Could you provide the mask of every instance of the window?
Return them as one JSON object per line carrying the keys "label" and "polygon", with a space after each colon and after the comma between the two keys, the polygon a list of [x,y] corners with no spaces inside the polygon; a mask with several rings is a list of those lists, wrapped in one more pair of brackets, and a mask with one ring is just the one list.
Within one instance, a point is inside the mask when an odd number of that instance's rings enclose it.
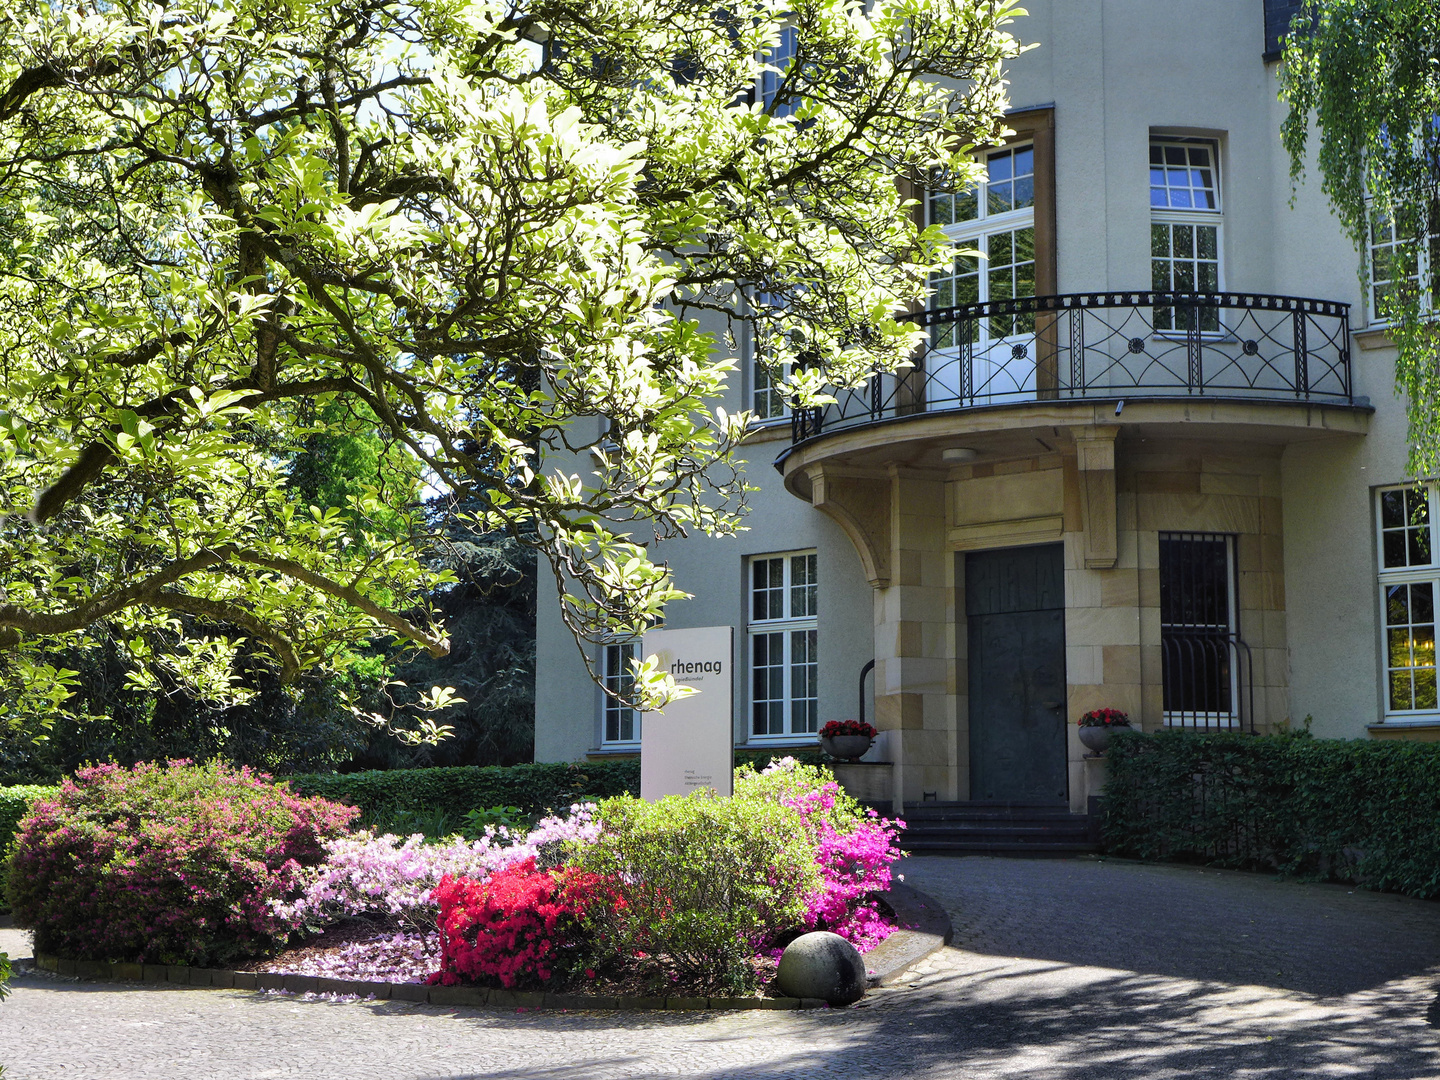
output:
{"label": "window", "polygon": [[[753,356],[751,363],[751,410],[756,420],[761,422],[781,419],[788,415],[789,403],[784,394],[783,380],[775,375],[768,367],[761,363],[758,356]],[[779,310],[784,302],[782,298],[769,293],[757,293],[752,305],[759,314],[769,310]]]}
{"label": "window", "polygon": [[1378,493],[1380,592],[1385,632],[1384,650],[1387,693],[1386,705],[1387,719],[1402,720],[1431,718],[1440,706],[1437,702],[1435,631],[1436,588],[1440,573],[1430,540],[1436,490],[1433,485],[1384,489]]}
{"label": "window", "polygon": [[778,42],[764,58],[766,64],[775,69],[762,71],[760,89],[761,105],[767,108],[773,107],[773,116],[788,116],[794,114],[800,103],[800,98],[788,93],[786,99],[777,103],[776,99],[781,94],[791,66],[797,58],[799,41],[797,27],[788,26],[781,29]]}
{"label": "window", "polygon": [[[956,254],[952,266],[933,278],[930,307],[935,310],[973,303],[1034,296],[1036,277],[1034,208],[1035,204],[1034,147],[1020,146],[986,154],[986,177],[977,187],[957,192],[931,191],[927,200],[930,223],[942,226],[948,237],[960,247],[976,249],[985,257],[979,261],[973,254]],[[1033,315],[994,317],[972,331],[972,341],[996,339],[1034,332]],[[957,345],[955,323],[937,326],[936,349]]]}
{"label": "window", "polygon": [[[1400,291],[1419,292],[1422,310],[1431,311],[1436,296],[1440,296],[1440,232],[1440,213],[1419,214],[1412,209],[1403,209],[1394,216],[1372,206],[1368,220],[1368,315],[1372,323],[1388,323],[1386,308],[1389,300]],[[1425,242],[1417,246],[1404,244],[1405,239],[1425,235]]]}
{"label": "window", "polygon": [[1235,537],[1223,534],[1161,533],[1159,537],[1159,568],[1164,722],[1168,725],[1190,727],[1238,727],[1239,675]]}
{"label": "window", "polygon": [[[1217,144],[1208,140],[1158,138],[1150,141],[1150,178],[1152,290],[1162,292],[1218,292],[1221,288],[1221,210]],[[1188,316],[1172,307],[1157,307],[1154,311],[1154,328],[1158,331],[1186,330],[1186,317],[1198,317],[1200,331],[1219,332],[1219,309],[1203,308]]]}
{"label": "window", "polygon": [[752,723],[750,737],[760,739],[814,734],[818,731],[817,556],[813,551],[754,557],[749,564],[750,609],[748,626]]}
{"label": "window", "polygon": [[603,698],[602,744],[638,744],[640,737],[640,720],[638,712],[609,695],[615,693],[628,700],[633,688],[633,674],[630,664],[636,657],[636,643],[629,642],[603,645],[602,678],[604,687],[608,691]]}

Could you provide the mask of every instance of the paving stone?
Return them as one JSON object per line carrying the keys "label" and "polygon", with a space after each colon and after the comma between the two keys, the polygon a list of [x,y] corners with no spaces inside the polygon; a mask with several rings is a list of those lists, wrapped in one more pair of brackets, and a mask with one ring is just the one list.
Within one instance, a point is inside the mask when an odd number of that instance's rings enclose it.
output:
{"label": "paving stone", "polygon": [[285,974],[283,978],[283,989],[289,992],[299,994],[316,992],[319,984],[318,978],[314,976],[295,974]]}
{"label": "paving stone", "polygon": [[155,964],[144,964],[142,966],[143,976],[143,980],[147,982],[168,982],[168,966]]}
{"label": "paving stone", "polygon": [[111,978],[124,981],[139,981],[143,980],[144,965],[136,963],[112,963],[111,968]]}
{"label": "paving stone", "polygon": [[703,1080],[1034,1080],[1426,1080],[1440,1076],[1440,909],[1432,903],[1245,874],[1117,862],[926,857],[906,861],[907,881],[944,902],[955,923],[955,943],[924,960],[896,985],[877,989],[849,1009],[677,1012],[448,1009],[404,1000],[405,986],[391,1000],[336,1003],[225,990],[193,991],[166,985],[74,981],[35,969],[18,973],[0,1010],[0,1045],[8,1080],[144,1078],[148,1080],[638,1080],[671,1075]]}
{"label": "paving stone", "polygon": [[238,990],[253,991],[259,988],[258,977],[256,973],[246,972],[235,972],[233,975],[233,987]]}
{"label": "paving stone", "polygon": [[406,983],[408,984],[395,984],[391,987],[390,1000],[406,1001],[421,1003],[427,1001],[429,991],[431,988],[422,984]]}

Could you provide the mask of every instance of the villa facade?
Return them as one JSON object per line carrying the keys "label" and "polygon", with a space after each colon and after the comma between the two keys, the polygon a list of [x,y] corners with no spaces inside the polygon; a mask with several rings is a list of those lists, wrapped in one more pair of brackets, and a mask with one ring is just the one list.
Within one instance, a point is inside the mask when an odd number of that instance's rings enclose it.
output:
{"label": "villa facade", "polygon": [[[1039,46],[1012,62],[1008,143],[984,152],[987,179],[977,192],[921,196],[926,218],[986,258],[957,257],[922,315],[928,343],[910,373],[882,377],[824,409],[793,414],[749,354],[725,406],[752,409],[765,423],[741,450],[753,508],[738,538],[671,541],[659,552],[694,599],[671,605],[666,625],[735,627],[734,731],[737,747],[814,746],[819,725],[863,713],[888,736],[872,752],[902,761],[905,798],[1086,805],[1098,781],[1073,722],[1090,708],[1119,707],[1142,726],[1273,731],[1309,723],[1316,736],[1349,738],[1439,738],[1433,615],[1440,569],[1429,534],[1434,487],[1408,478],[1405,405],[1394,393],[1394,350],[1376,316],[1374,294],[1391,284],[1383,226],[1359,254],[1326,205],[1314,167],[1294,190],[1280,138],[1276,37],[1296,5],[1272,0],[1033,0],[1015,32]],[[637,752],[642,718],[596,690],[555,612],[539,609],[536,760],[568,760]],[[617,641],[595,657],[617,681],[633,646]],[[1360,287],[1360,258],[1374,265],[1370,288]]]}

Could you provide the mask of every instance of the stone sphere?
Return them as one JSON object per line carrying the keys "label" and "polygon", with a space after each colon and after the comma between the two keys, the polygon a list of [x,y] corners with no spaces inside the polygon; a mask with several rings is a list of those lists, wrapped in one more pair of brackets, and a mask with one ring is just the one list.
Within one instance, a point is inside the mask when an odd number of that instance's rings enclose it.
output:
{"label": "stone sphere", "polygon": [[863,997],[866,984],[866,969],[861,953],[848,941],[832,932],[818,931],[804,934],[793,941],[784,949],[777,971],[777,984],[782,993],[793,997],[823,999],[833,1005],[849,1004]]}

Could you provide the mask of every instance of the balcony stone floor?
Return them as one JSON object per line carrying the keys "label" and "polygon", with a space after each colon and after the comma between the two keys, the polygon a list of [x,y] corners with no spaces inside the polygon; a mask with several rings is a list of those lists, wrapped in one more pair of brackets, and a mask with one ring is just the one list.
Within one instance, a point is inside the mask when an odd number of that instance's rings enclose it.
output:
{"label": "balcony stone floor", "polygon": [[[1358,1077],[1366,1079],[1440,1077],[1440,905],[1335,886],[1278,881],[1263,875],[1092,859],[1074,861],[927,857],[907,861],[906,881],[945,902],[957,928],[953,945],[921,963],[910,978],[851,1009],[800,1013],[552,1013],[440,1008],[388,1002],[340,1002],[228,991],[87,983],[38,973],[21,974],[0,1010],[0,1057],[8,1080],[67,1078],[446,1078],[473,1077],[584,1080],[660,1076],[700,1078],[1023,1078],[1027,1080]],[[0,947],[25,956],[29,944],[18,931],[0,931]]]}

